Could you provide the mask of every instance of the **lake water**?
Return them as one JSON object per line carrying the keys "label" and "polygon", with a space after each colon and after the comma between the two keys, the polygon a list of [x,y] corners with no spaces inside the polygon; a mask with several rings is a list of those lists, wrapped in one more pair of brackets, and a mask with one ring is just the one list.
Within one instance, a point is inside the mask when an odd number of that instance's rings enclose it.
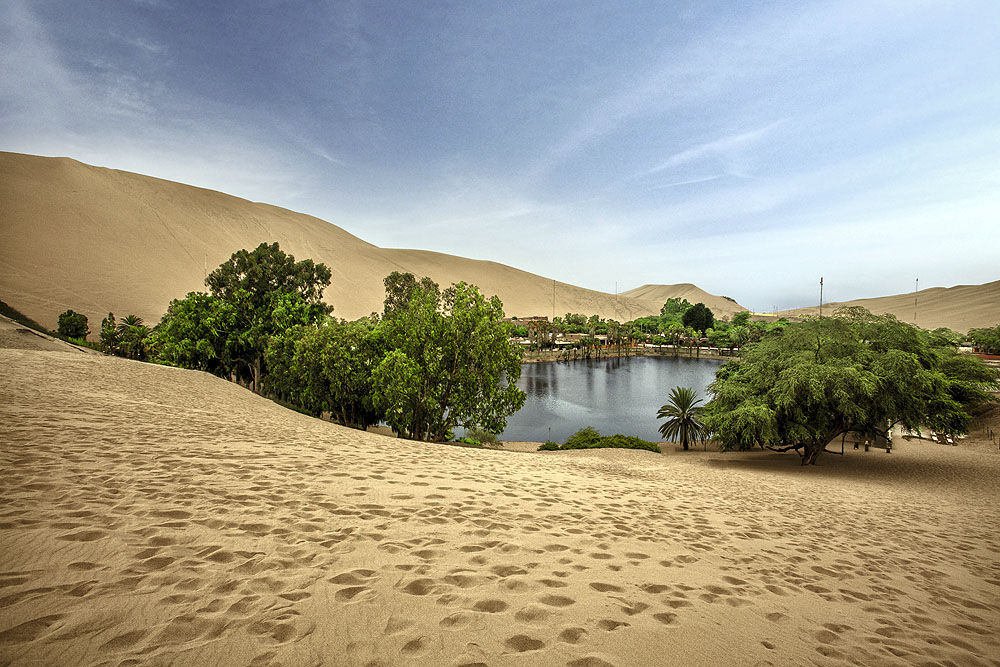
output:
{"label": "lake water", "polygon": [[525,407],[507,419],[507,428],[499,439],[511,441],[544,441],[548,439],[561,443],[581,428],[592,425],[604,436],[619,433],[654,441],[663,440],[657,430],[662,420],[657,420],[656,413],[668,400],[670,392],[676,386],[692,387],[705,404],[711,398],[707,389],[722,362],[678,357],[631,357],[551,363],[524,364],[518,386],[527,393]]}

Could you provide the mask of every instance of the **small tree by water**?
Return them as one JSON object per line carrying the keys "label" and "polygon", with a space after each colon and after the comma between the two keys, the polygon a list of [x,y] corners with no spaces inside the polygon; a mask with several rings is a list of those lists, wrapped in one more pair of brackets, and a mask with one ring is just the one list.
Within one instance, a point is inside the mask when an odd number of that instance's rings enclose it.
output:
{"label": "small tree by water", "polygon": [[689,444],[693,439],[702,438],[706,435],[704,427],[699,420],[702,407],[698,405],[702,401],[696,395],[693,389],[679,386],[671,390],[669,402],[659,409],[656,417],[667,420],[660,426],[659,431],[664,438],[670,440],[679,439],[684,450],[689,450]]}

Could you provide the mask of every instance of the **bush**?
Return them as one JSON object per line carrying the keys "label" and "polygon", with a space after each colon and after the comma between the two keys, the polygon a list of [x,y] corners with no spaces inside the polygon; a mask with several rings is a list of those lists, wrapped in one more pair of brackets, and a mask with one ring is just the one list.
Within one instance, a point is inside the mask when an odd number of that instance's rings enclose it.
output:
{"label": "bush", "polygon": [[465,436],[476,441],[480,444],[499,444],[496,435],[490,432],[480,428],[468,428]]}
{"label": "bush", "polygon": [[70,338],[85,339],[89,333],[88,320],[84,314],[77,313],[70,309],[59,315],[58,320],[58,328],[57,332],[60,336],[64,336]]}
{"label": "bush", "polygon": [[592,427],[588,426],[581,429],[569,437],[562,447],[562,449],[576,449],[593,447],[595,443],[601,439],[600,433]]}
{"label": "bush", "polygon": [[483,443],[475,439],[468,437],[462,437],[454,441],[456,442],[475,446],[479,446]]}
{"label": "bush", "polygon": [[660,447],[656,444],[637,437],[618,434],[611,436],[601,436],[597,430],[589,426],[582,429],[573,435],[561,446],[549,440],[539,447],[539,451],[606,448],[641,449],[661,453]]}

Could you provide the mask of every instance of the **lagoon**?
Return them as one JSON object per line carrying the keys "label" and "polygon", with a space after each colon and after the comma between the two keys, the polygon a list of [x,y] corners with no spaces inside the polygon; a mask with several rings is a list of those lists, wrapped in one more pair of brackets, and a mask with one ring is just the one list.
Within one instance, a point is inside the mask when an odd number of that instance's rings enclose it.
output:
{"label": "lagoon", "polygon": [[527,395],[525,407],[507,419],[507,428],[499,439],[509,441],[544,441],[548,439],[561,443],[581,428],[591,425],[603,435],[621,434],[635,436],[655,442],[663,439],[658,432],[660,422],[656,417],[657,410],[667,402],[671,390],[676,386],[692,387],[705,404],[711,398],[707,389],[723,361],[674,357],[628,357],[527,364],[522,365],[522,374],[517,384]]}

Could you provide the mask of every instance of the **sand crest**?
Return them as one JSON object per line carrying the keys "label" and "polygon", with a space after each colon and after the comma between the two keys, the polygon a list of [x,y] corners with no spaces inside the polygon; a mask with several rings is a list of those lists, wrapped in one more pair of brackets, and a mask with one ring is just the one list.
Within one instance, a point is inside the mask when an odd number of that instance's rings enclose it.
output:
{"label": "sand crest", "polygon": [[1000,533],[998,489],[1000,454],[989,442],[969,439],[956,448],[903,440],[888,456],[881,449],[825,458],[816,469],[799,469],[794,456],[630,451],[525,453],[435,446],[354,431],[296,414],[206,374],[72,352],[0,349],[0,663],[12,665],[358,665],[625,667],[630,665],[1000,665]]}

